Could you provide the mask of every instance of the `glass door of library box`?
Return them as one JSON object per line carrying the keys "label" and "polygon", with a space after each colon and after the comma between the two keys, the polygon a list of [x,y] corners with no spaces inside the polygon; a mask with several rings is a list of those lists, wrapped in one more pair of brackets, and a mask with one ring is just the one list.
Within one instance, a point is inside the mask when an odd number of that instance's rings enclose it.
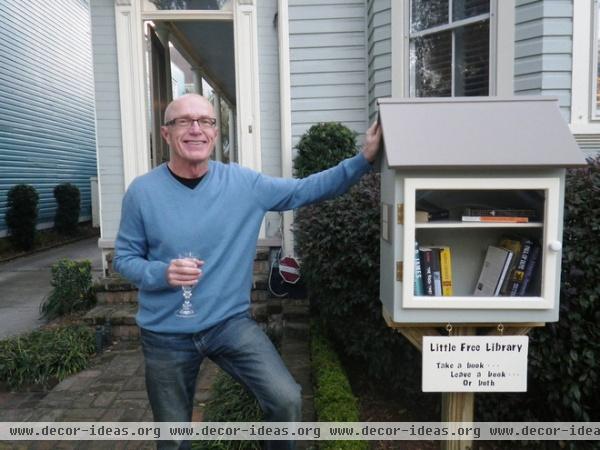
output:
{"label": "glass door of library box", "polygon": [[[398,231],[403,238],[404,282],[402,286],[402,304],[404,308],[511,309],[552,309],[558,298],[558,286],[560,278],[561,221],[560,202],[560,178],[509,178],[405,178],[404,183],[404,223]],[[417,288],[416,280],[426,286]],[[427,283],[436,283],[433,287]],[[442,284],[441,291],[437,283]]]}

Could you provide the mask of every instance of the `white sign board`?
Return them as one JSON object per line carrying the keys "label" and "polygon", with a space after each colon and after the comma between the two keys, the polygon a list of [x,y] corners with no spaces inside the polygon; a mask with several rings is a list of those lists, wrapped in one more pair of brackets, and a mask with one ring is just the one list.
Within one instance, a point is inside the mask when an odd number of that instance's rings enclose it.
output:
{"label": "white sign board", "polygon": [[528,336],[453,336],[443,337],[423,336],[422,392],[527,392],[527,372]]}

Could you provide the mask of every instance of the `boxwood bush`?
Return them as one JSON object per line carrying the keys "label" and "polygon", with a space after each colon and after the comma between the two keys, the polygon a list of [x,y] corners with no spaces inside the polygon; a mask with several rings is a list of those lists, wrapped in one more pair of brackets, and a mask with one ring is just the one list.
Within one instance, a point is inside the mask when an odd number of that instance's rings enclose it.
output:
{"label": "boxwood bush", "polygon": [[298,178],[303,178],[309,175],[329,168],[346,158],[350,157],[356,154],[356,133],[340,123],[333,122],[315,124],[302,136],[296,147],[297,151],[297,155],[294,161],[294,165],[295,173]]}
{"label": "boxwood bush", "polygon": [[87,367],[89,361],[95,350],[94,337],[93,332],[89,328],[82,326],[62,327],[32,332],[26,335],[0,341],[0,381],[4,383],[11,388],[16,389],[32,384],[46,386],[54,379],[59,381]]}
{"label": "boxwood bush", "polygon": [[[600,156],[590,160],[586,168],[569,170],[566,178],[565,208],[561,284],[561,301],[559,321],[530,332],[528,393],[511,395],[477,395],[477,413],[483,420],[588,421],[600,421],[600,387],[600,249],[598,238],[600,231]],[[578,449],[600,448],[600,442],[572,441],[567,446]],[[547,448],[560,448],[546,440]]]}
{"label": "boxwood bush", "polygon": [[[360,422],[358,402],[352,391],[348,379],[337,355],[318,324],[314,322],[311,328],[311,360],[314,388],[314,404],[318,422]],[[325,450],[365,450],[370,447],[366,441],[319,441],[319,448]]]}
{"label": "boxwood bush", "polygon": [[76,234],[80,211],[80,191],[78,187],[70,183],[63,183],[55,186],[53,193],[57,203],[57,207],[55,215],[55,229],[60,233],[68,235],[72,235]]}
{"label": "boxwood bush", "polygon": [[51,283],[52,289],[49,295],[40,306],[40,311],[43,317],[51,319],[77,311],[90,308],[94,303],[94,297],[92,285],[91,263],[89,260],[79,261],[70,260],[65,258],[58,261],[51,266],[52,276]]}
{"label": "boxwood bush", "polygon": [[12,187],[9,191],[7,197],[7,210],[5,218],[12,244],[19,250],[30,250],[34,244],[36,229],[37,212],[39,196],[35,188],[29,185],[22,184]]}

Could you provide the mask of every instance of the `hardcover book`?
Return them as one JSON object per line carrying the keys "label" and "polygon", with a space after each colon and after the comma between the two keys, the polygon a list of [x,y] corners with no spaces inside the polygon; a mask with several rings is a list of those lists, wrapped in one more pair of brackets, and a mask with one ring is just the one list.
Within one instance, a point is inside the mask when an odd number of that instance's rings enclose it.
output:
{"label": "hardcover book", "polygon": [[440,249],[436,247],[431,247],[432,255],[432,272],[433,280],[434,296],[442,296],[441,266],[440,265]]}
{"label": "hardcover book", "polygon": [[415,269],[414,278],[414,296],[421,296],[425,295],[425,291],[423,285],[423,278],[420,261],[419,248],[418,243],[419,242],[415,241],[415,252],[414,271]]}
{"label": "hardcover book", "polygon": [[525,275],[525,271],[530,254],[533,246],[533,242],[529,239],[524,239],[522,243],[522,250],[510,282],[510,289],[509,296],[517,296],[520,288],[523,282]]}
{"label": "hardcover book", "polygon": [[523,296],[527,295],[527,291],[535,271],[541,250],[540,245],[534,244],[533,248],[530,253],[525,269],[523,280],[518,290],[517,295],[519,296]]}
{"label": "hardcover book", "polygon": [[444,246],[440,248],[440,262],[441,270],[442,292],[443,296],[453,296],[452,270],[451,255],[451,250],[449,246]]}
{"label": "hardcover book", "polygon": [[488,247],[479,277],[475,287],[473,295],[478,296],[498,296],[500,291],[501,286],[509,267],[513,254],[511,251],[504,248],[490,245]]}
{"label": "hardcover book", "polygon": [[419,251],[421,267],[423,279],[423,286],[425,293],[425,295],[430,296],[434,295],[432,263],[433,253],[431,248],[425,247],[419,247]]}

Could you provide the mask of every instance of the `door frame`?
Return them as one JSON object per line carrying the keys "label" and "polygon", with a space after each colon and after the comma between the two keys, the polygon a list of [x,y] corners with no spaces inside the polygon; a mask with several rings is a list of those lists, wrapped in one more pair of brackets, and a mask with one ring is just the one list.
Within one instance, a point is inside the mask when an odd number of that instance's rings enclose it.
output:
{"label": "door frame", "polygon": [[211,11],[181,10],[145,12],[141,10],[141,0],[115,0],[115,26],[118,61],[124,177],[125,189],[134,178],[149,171],[151,166],[148,138],[150,132],[147,121],[147,106],[144,48],[143,22],[147,20],[173,21],[186,20],[190,21],[215,20],[224,20],[233,21],[236,82],[236,130],[240,165],[259,171],[262,170],[260,147],[260,107],[258,63],[257,0],[232,0],[232,11]]}

